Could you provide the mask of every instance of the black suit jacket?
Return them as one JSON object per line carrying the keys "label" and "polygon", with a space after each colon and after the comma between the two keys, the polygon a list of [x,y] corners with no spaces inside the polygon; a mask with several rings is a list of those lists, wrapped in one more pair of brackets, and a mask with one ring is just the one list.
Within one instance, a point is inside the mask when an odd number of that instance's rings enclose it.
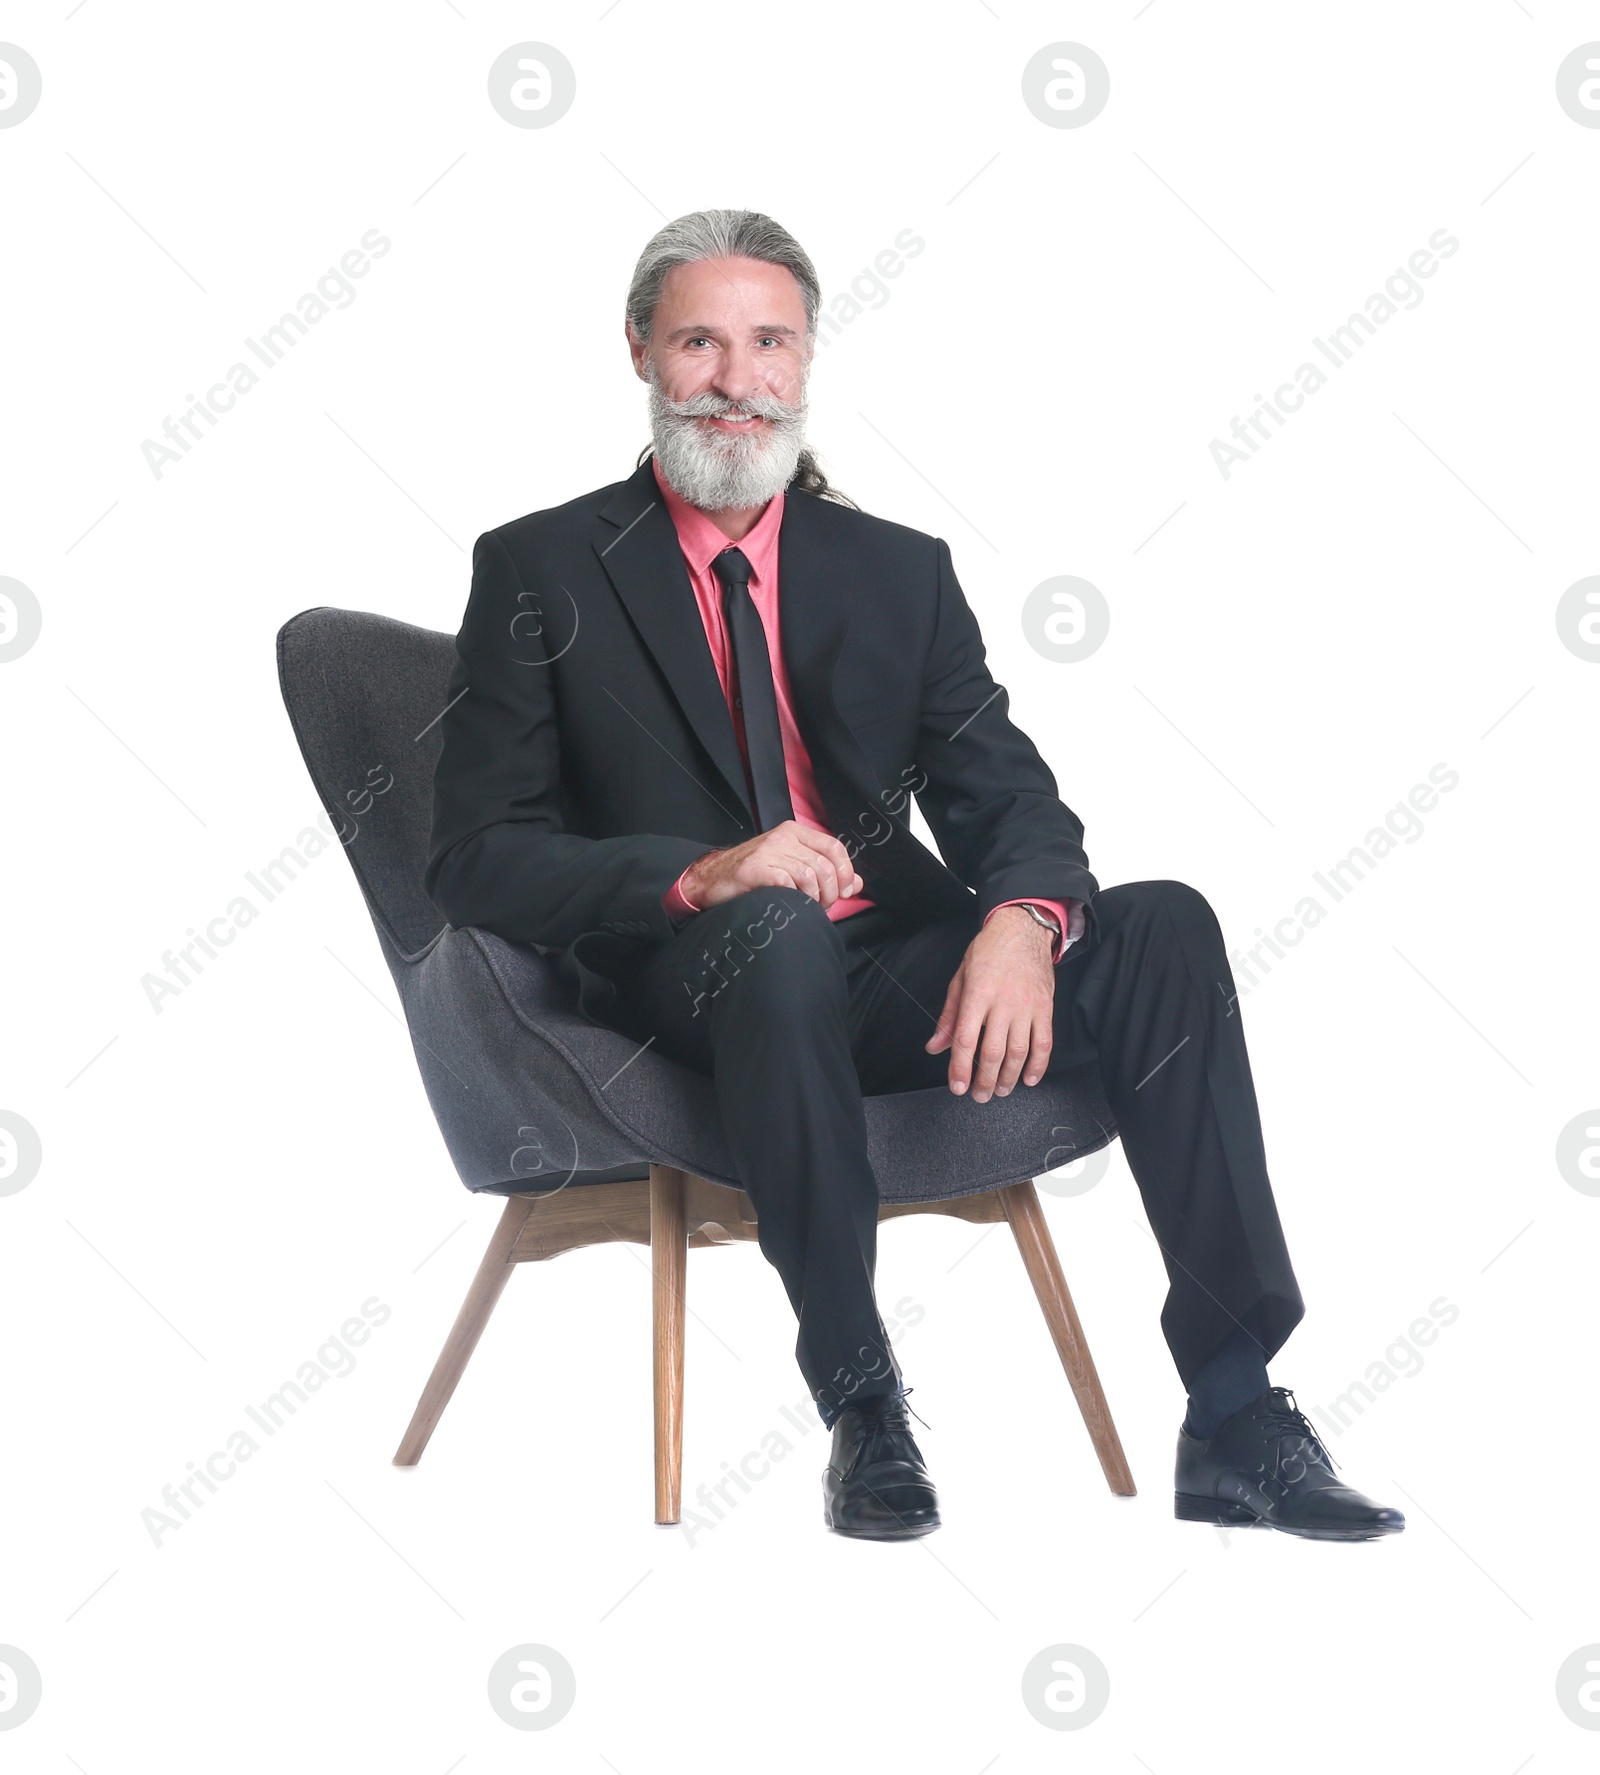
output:
{"label": "black suit jacket", "polygon": [[[443,717],[426,888],[449,921],[569,954],[581,968],[612,977],[635,948],[673,935],[661,898],[690,861],[756,835],[738,745],[674,527],[647,459],[628,479],[485,533],[475,543],[472,583]],[[778,551],[782,647],[797,714],[832,830],[849,846],[870,898],[922,921],[975,905],[980,916],[1009,898],[1082,899],[1092,921],[1097,887],[1081,845],[1082,829],[1032,742],[1012,724],[943,540],[790,488],[786,496]],[[912,835],[905,814],[914,793],[945,861]]]}

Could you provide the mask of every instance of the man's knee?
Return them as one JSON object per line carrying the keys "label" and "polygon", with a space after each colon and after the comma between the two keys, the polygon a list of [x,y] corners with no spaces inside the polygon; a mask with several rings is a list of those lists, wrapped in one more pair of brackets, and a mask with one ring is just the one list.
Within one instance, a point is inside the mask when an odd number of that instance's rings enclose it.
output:
{"label": "man's knee", "polygon": [[845,960],[843,943],[823,909],[798,889],[762,888],[734,897],[701,917],[704,930],[684,984],[697,1014],[710,1010],[712,1003],[728,994],[780,1001],[793,1012],[811,997],[843,986]]}
{"label": "man's knee", "polygon": [[735,897],[718,908],[711,925],[719,940],[736,940],[757,951],[771,947],[786,956],[834,950],[843,957],[843,945],[833,923],[819,903],[795,888],[774,887],[755,889]]}
{"label": "man's knee", "polygon": [[1109,914],[1114,918],[1130,917],[1171,923],[1182,932],[1203,931],[1208,934],[1217,933],[1220,928],[1214,910],[1203,894],[1185,882],[1170,879],[1133,882],[1102,889],[1097,899],[1097,907],[1105,923]]}

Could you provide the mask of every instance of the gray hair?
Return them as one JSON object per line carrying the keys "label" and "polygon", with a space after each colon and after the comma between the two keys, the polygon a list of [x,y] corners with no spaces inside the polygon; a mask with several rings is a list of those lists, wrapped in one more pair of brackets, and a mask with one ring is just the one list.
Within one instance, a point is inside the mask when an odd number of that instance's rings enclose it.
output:
{"label": "gray hair", "polygon": [[[626,317],[636,338],[650,341],[654,317],[666,278],[675,267],[714,258],[745,257],[788,269],[798,284],[805,307],[808,343],[815,341],[822,291],[813,263],[799,242],[783,227],[767,215],[752,210],[712,209],[686,214],[664,225],[647,243],[636,264],[626,299]],[[851,499],[831,486],[809,447],[801,451],[791,488],[859,509]],[[647,445],[637,460],[641,466],[653,448]]]}

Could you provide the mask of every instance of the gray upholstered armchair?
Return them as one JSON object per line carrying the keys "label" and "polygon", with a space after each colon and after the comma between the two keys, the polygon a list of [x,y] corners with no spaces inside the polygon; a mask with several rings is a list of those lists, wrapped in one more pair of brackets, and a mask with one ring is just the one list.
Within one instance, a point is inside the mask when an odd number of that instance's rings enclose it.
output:
{"label": "gray upholstered armchair", "polygon": [[[279,681],[292,725],[317,793],[340,832],[404,1009],[425,1088],[451,1158],[468,1191],[508,1198],[479,1270],[394,1459],[401,1466],[418,1461],[516,1264],[619,1238],[652,1246],[657,1522],[679,1520],[687,1250],[755,1238],[756,1212],[731,1170],[710,1081],[581,1016],[563,976],[543,951],[447,924],[423,888],[434,767],[454,647],[450,636],[364,613],[317,607],[290,619],[278,634]],[[883,1216],[942,1211],[976,1222],[1009,1221],[1111,1490],[1131,1496],[1134,1485],[1032,1184],[1034,1175],[1105,1147],[1116,1128],[1092,1067],[982,1106],[940,1088],[866,1099],[866,1115]]]}

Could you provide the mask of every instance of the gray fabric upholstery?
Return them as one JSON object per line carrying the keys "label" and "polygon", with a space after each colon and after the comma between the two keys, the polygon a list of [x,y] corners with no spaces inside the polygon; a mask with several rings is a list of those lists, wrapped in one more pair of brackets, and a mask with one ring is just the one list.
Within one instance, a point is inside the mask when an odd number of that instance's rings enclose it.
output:
{"label": "gray fabric upholstery", "polygon": [[[735,1186],[710,1081],[580,1016],[547,953],[479,930],[450,928],[422,887],[431,816],[431,783],[454,648],[452,637],[375,615],[323,607],[292,618],[278,634],[279,682],[314,787],[339,828],[403,1005],[423,1081],[448,1150],[468,1190],[501,1194],[590,1184],[643,1175],[653,1160]],[[1092,1066],[981,1106],[940,1088],[866,1099],[872,1163],[886,1204],[951,1199],[1028,1178],[1107,1145],[1116,1127]]]}

